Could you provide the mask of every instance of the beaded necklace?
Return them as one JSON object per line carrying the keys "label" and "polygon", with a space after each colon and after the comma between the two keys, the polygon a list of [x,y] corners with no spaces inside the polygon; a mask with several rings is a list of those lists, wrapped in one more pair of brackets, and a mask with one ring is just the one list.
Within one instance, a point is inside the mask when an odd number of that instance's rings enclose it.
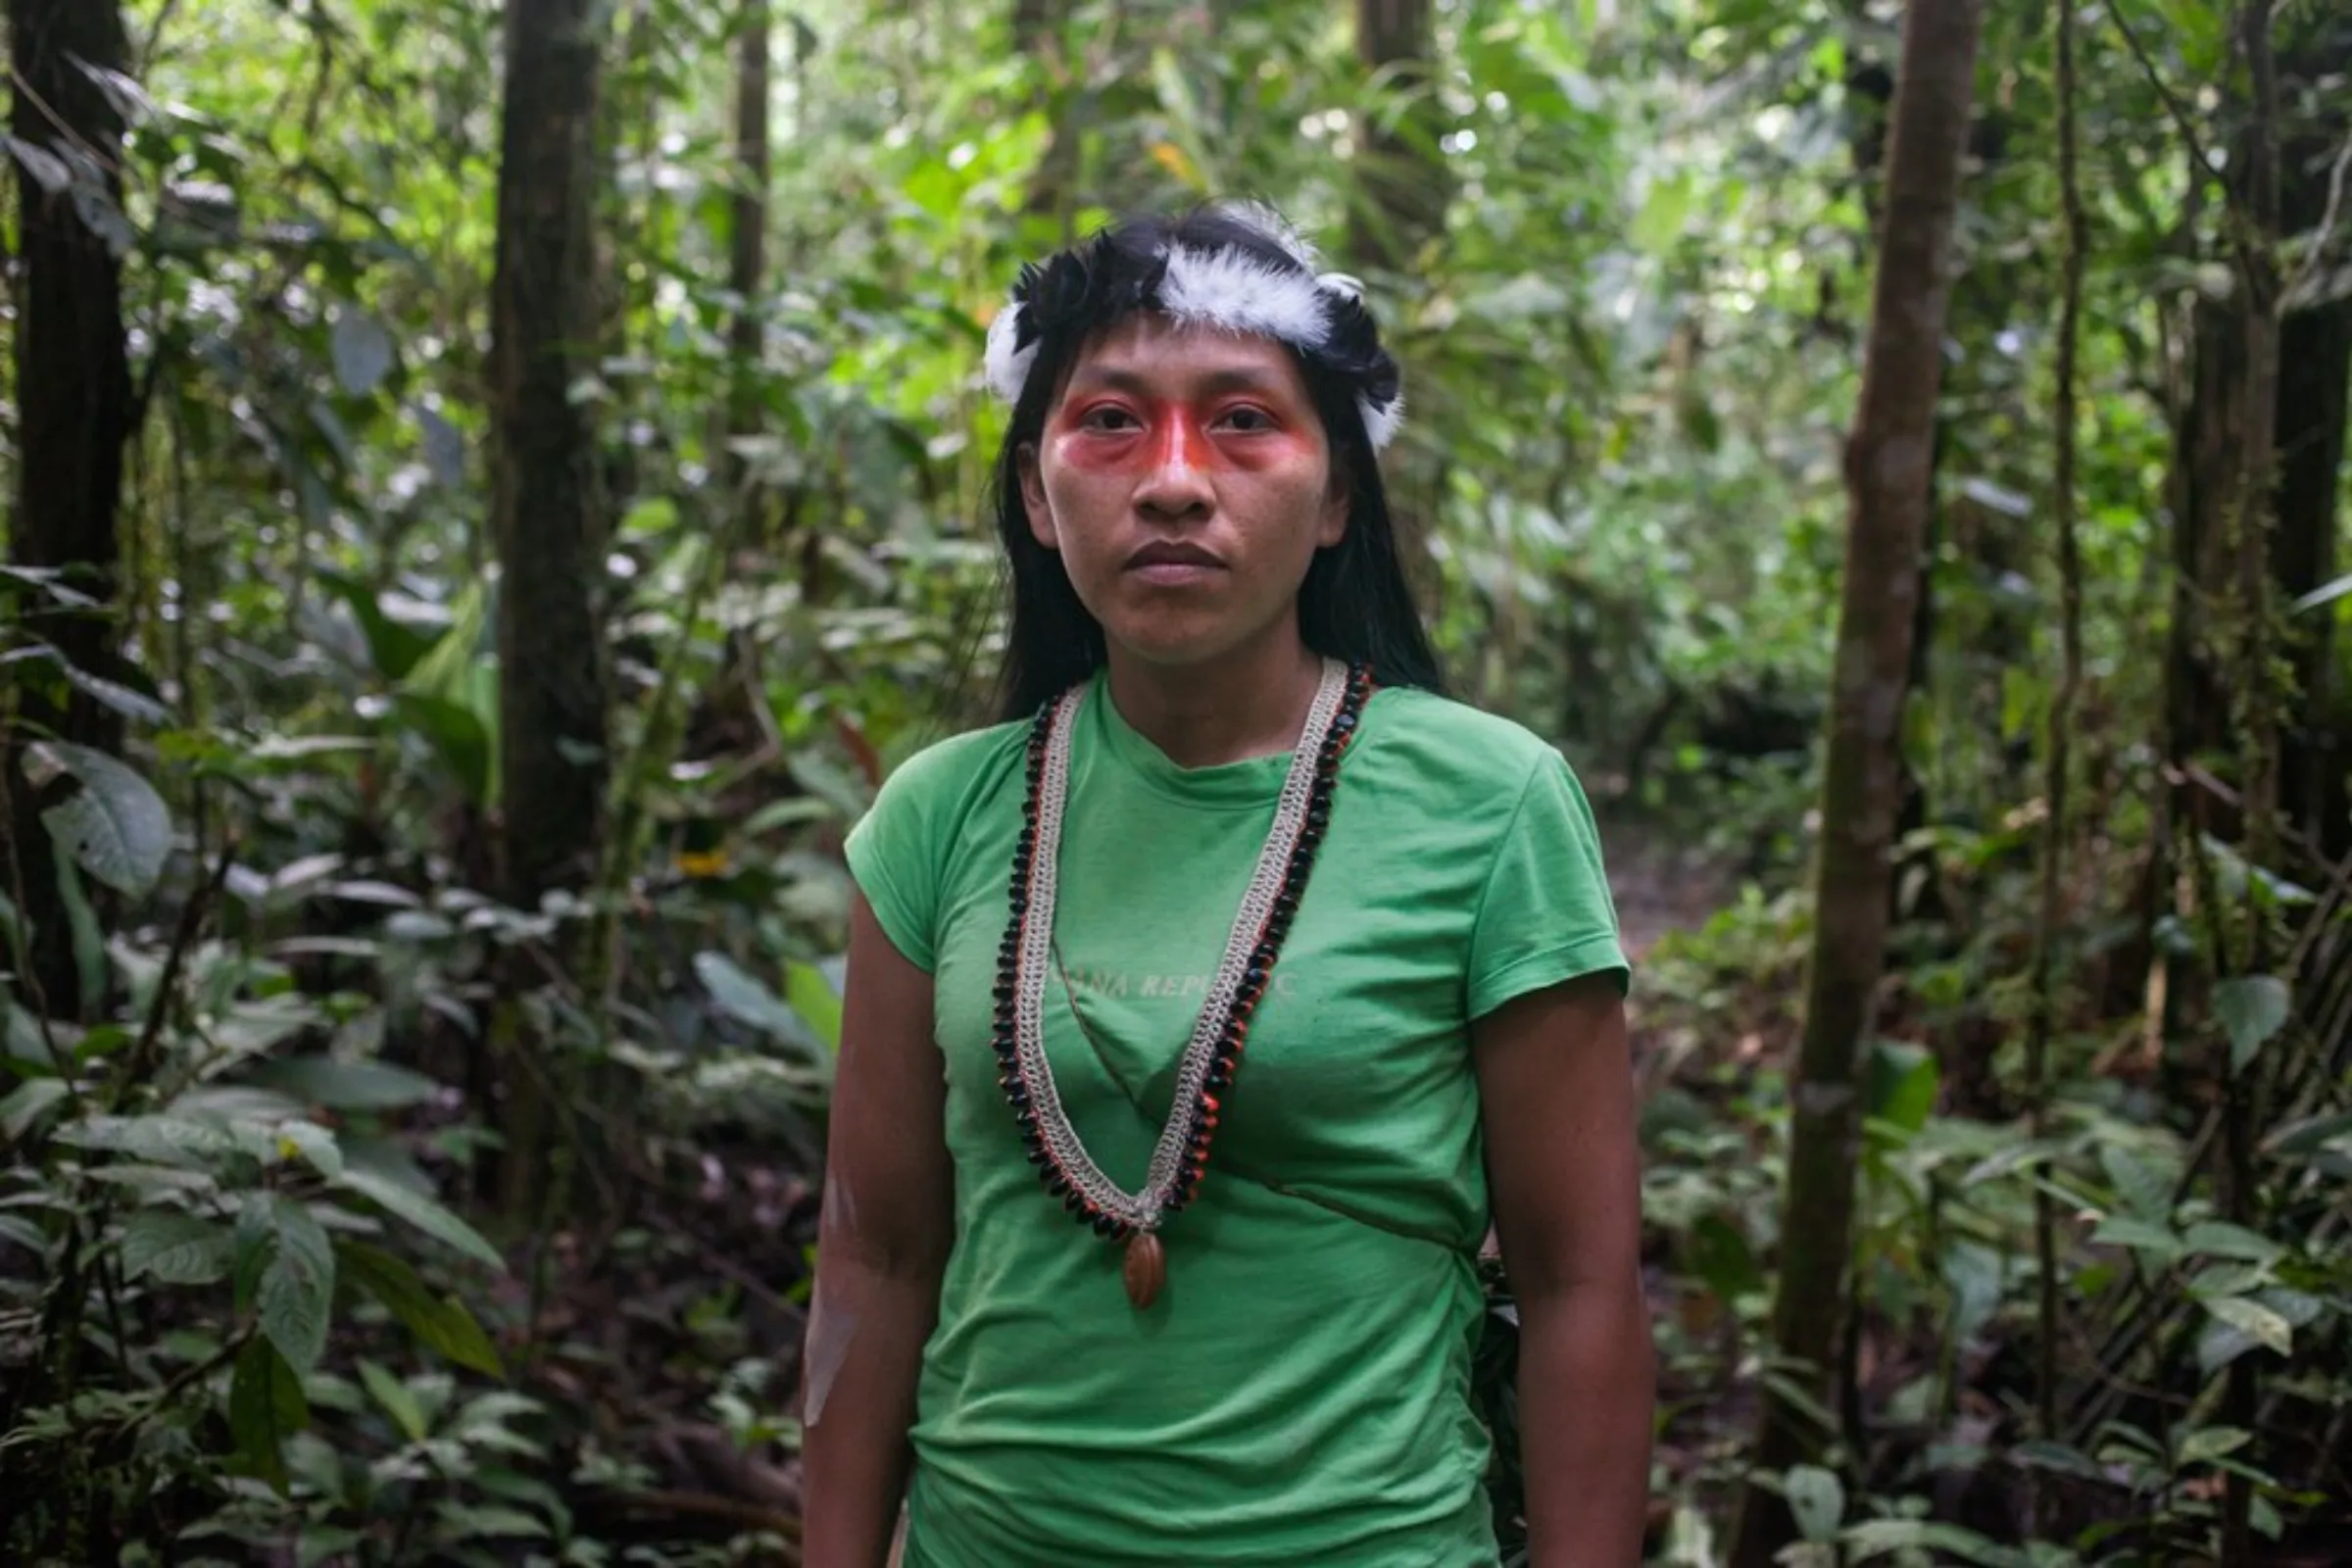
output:
{"label": "beaded necklace", "polygon": [[1063,1108],[1043,1044],[1043,1000],[1051,959],[1061,828],[1067,794],[1072,728],[1085,689],[1078,686],[1040,710],[1029,736],[1024,820],[1011,870],[1008,924],[1000,953],[992,1038],[1004,1093],[1028,1154],[1047,1189],[1078,1222],[1124,1249],[1123,1284],[1137,1310],[1150,1307],[1165,1281],[1165,1255],[1156,1232],[1188,1204],[1206,1171],[1210,1144],[1255,1012],[1301,899],[1328,821],[1341,758],[1355,733],[1373,685],[1367,668],[1327,660],[1277,803],[1271,829],[1238,911],[1224,955],[1180,1060],[1172,1104],[1139,1191],[1130,1193],[1111,1180],[1089,1154]]}

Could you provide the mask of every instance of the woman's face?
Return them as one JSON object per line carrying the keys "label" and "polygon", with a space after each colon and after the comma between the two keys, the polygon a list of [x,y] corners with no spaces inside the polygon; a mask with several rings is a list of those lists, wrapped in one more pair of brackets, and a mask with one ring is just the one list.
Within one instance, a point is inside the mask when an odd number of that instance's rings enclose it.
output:
{"label": "woman's face", "polygon": [[1141,313],[1120,322],[1082,352],[1035,445],[1021,450],[1019,465],[1030,528],[1041,545],[1058,553],[1079,599],[1102,624],[1110,643],[1152,664],[1204,663],[1270,638],[1297,637],[1297,594],[1316,550],[1338,543],[1346,528],[1347,499],[1333,471],[1327,437],[1293,355],[1275,340],[1174,324],[1156,314]]}

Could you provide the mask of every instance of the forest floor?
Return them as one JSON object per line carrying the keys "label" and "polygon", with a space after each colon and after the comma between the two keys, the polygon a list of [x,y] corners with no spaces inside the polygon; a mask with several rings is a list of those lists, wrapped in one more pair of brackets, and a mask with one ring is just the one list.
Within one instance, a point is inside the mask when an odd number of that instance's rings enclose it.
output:
{"label": "forest floor", "polygon": [[1665,826],[1639,818],[1606,816],[1598,824],[1624,949],[1636,968],[1658,940],[1672,932],[1693,930],[1704,924],[1734,891],[1737,883],[1728,867]]}

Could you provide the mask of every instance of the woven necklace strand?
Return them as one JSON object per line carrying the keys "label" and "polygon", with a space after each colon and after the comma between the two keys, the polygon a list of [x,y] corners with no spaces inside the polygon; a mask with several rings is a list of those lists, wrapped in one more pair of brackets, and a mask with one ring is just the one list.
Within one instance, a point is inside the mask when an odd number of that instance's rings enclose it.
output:
{"label": "woven necklace strand", "polygon": [[1187,1205],[1205,1173],[1211,1141],[1256,1007],[1262,1000],[1328,825],[1339,761],[1357,729],[1372,684],[1368,670],[1327,659],[1276,806],[1272,826],[1236,916],[1224,954],[1179,1062],[1171,1106],[1140,1190],[1130,1193],[1108,1177],[1089,1154],[1060,1102],[1043,1041],[1043,1000],[1052,959],[1059,851],[1074,723],[1086,687],[1076,687],[1041,710],[1029,735],[1025,814],[1011,872],[1008,924],[1000,953],[993,1036],[1004,1090],[1029,1156],[1049,1193],[1104,1240],[1125,1244],[1122,1283],[1138,1310],[1150,1307],[1165,1281],[1165,1256],[1156,1232]]}

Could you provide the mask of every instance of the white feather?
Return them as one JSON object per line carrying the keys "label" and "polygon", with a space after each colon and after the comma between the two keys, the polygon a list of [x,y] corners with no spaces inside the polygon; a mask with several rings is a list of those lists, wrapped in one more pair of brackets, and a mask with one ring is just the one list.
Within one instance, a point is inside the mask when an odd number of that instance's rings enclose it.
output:
{"label": "white feather", "polygon": [[1171,251],[1158,296],[1162,311],[1181,324],[1211,324],[1232,332],[1269,336],[1308,350],[1323,344],[1329,329],[1328,306],[1312,277],[1284,270],[1232,250],[1207,254],[1180,246]]}
{"label": "white feather", "polygon": [[1034,343],[1016,351],[1017,330],[1023,309],[1019,302],[1010,302],[999,311],[987,329],[983,368],[985,381],[991,392],[1007,405],[1017,404],[1036,357],[1038,345]]}
{"label": "white feather", "polygon": [[1400,392],[1384,405],[1375,405],[1369,398],[1359,394],[1357,404],[1371,447],[1377,452],[1385,449],[1395,437],[1402,423],[1403,400]]}
{"label": "white feather", "polygon": [[1223,211],[1257,230],[1269,240],[1284,250],[1305,271],[1311,274],[1319,270],[1321,259],[1316,247],[1279,213],[1269,205],[1250,200],[1241,200],[1223,204]]}

